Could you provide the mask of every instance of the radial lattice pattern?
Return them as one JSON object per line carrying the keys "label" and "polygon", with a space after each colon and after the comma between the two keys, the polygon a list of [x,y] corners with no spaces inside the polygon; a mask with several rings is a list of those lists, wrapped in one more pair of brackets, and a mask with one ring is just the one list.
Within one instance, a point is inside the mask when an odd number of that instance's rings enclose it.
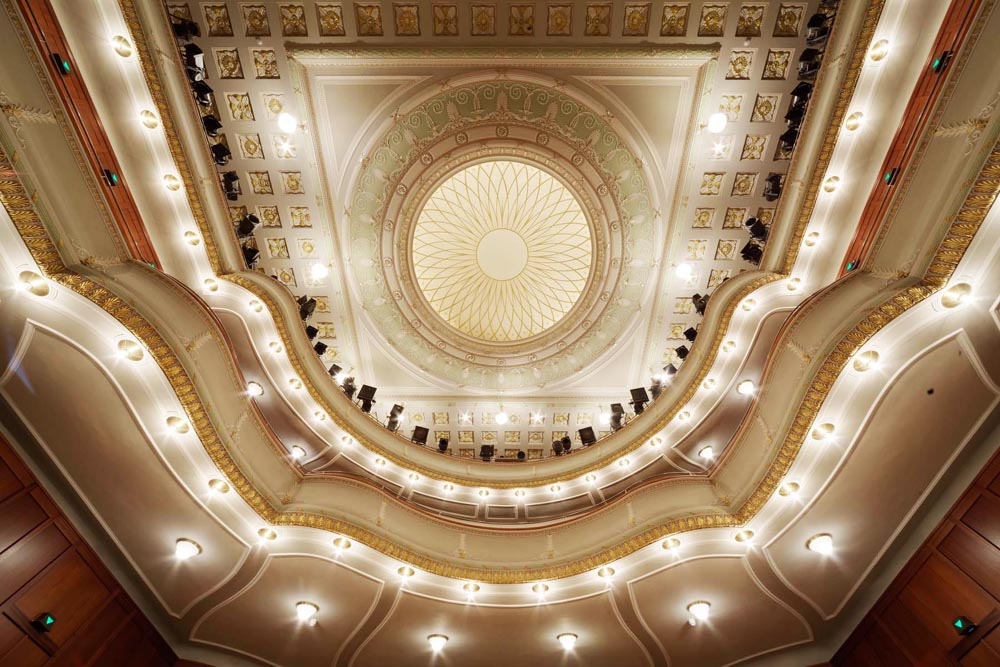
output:
{"label": "radial lattice pattern", "polygon": [[578,200],[562,183],[547,172],[527,164],[511,161],[495,161],[472,165],[450,176],[433,192],[420,213],[413,235],[413,265],[419,287],[432,308],[447,322],[465,334],[489,342],[507,342],[538,335],[564,317],[580,297],[589,274],[592,255],[591,232]]}

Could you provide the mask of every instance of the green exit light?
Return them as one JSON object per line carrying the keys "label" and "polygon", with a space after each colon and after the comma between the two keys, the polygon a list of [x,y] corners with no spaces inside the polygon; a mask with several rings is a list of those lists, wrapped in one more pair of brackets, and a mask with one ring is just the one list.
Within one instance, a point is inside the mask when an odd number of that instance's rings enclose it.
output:
{"label": "green exit light", "polygon": [[55,617],[50,613],[46,612],[41,614],[32,621],[31,624],[37,631],[42,632],[49,632],[49,631],[56,621]]}
{"label": "green exit light", "polygon": [[966,617],[962,616],[955,619],[952,624],[954,628],[958,633],[960,635],[966,635],[970,634],[978,627]]}
{"label": "green exit light", "polygon": [[858,264],[858,260],[853,260],[849,262],[848,262],[845,268],[847,272],[848,271],[852,271],[857,268]]}
{"label": "green exit light", "polygon": [[116,186],[121,181],[117,173],[111,170],[107,169],[102,169],[104,177],[107,184],[112,187]]}
{"label": "green exit light", "polygon": [[51,54],[51,59],[59,72],[64,75],[68,75],[72,72],[70,62],[58,53]]}

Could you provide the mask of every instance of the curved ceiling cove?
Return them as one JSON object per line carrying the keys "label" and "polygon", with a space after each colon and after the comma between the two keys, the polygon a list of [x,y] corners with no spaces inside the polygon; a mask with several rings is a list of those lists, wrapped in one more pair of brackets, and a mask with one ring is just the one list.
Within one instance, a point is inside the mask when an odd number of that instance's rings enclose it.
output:
{"label": "curved ceiling cove", "polygon": [[433,310],[462,333],[487,342],[510,342],[538,335],[563,318],[580,298],[590,272],[592,254],[590,229],[581,206],[569,189],[548,172],[522,162],[498,160],[471,165],[448,177],[431,195],[423,207],[414,230],[412,249],[413,264],[419,288]]}
{"label": "curved ceiling cove", "polygon": [[653,258],[654,212],[650,187],[641,160],[605,116],[569,93],[563,81],[514,80],[509,71],[503,80],[456,82],[408,111],[395,113],[393,126],[372,146],[360,169],[350,208],[352,271],[370,325],[406,359],[445,387],[501,391],[527,391],[552,385],[590,367],[636,326],[638,308]]}

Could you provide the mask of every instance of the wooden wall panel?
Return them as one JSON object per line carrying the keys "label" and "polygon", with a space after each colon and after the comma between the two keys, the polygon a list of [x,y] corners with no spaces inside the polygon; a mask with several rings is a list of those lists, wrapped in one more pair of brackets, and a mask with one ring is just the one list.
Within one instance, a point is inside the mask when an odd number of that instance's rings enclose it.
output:
{"label": "wooden wall panel", "polygon": [[[22,667],[173,667],[177,662],[176,656],[54,504],[6,442],[0,438],[0,665]],[[30,622],[46,611],[57,619],[50,632],[38,632]]]}
{"label": "wooden wall panel", "polygon": [[[830,664],[836,667],[865,667],[869,665],[991,667],[1000,667],[1000,456],[998,452],[937,528],[904,568],[833,658]],[[966,616],[979,627],[970,635],[961,637],[950,624],[960,616]]]}

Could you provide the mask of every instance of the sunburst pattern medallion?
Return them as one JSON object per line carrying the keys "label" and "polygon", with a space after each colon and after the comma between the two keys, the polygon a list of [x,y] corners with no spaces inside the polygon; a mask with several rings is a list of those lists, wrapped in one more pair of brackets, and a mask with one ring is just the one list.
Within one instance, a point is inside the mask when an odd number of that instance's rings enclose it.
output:
{"label": "sunburst pattern medallion", "polygon": [[431,307],[452,326],[468,336],[491,342],[518,341],[543,332],[564,317],[578,300],[588,279],[592,258],[591,231],[579,201],[564,184],[547,172],[526,163],[511,161],[491,161],[470,166],[446,178],[429,197],[418,218],[413,235],[413,267],[419,287]]}

